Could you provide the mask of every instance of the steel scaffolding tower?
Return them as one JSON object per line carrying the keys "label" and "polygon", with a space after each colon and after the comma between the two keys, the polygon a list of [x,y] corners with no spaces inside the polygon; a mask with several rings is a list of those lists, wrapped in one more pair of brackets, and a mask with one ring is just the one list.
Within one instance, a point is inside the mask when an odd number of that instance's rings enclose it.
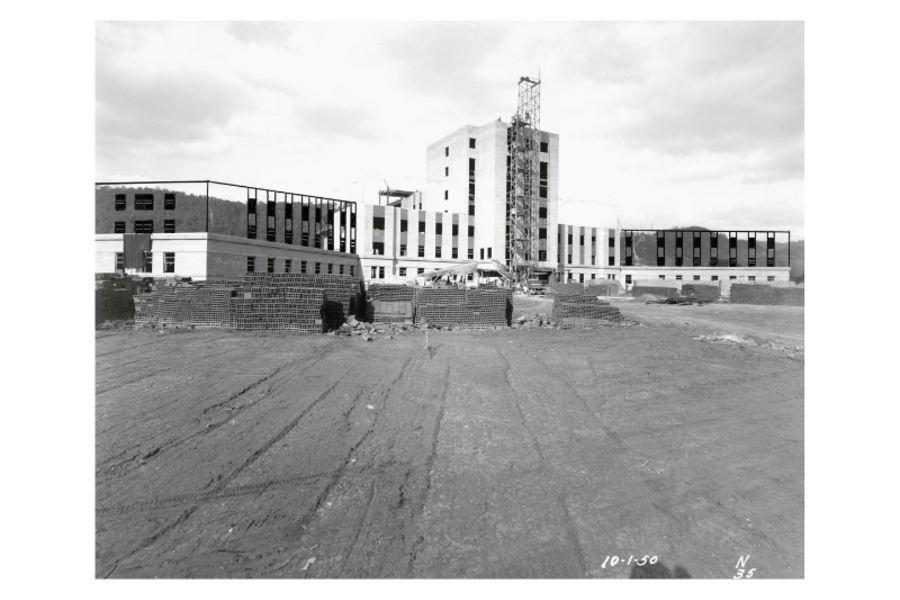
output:
{"label": "steel scaffolding tower", "polygon": [[519,283],[534,276],[534,269],[538,261],[538,235],[539,213],[538,195],[539,177],[539,154],[541,138],[540,123],[540,81],[521,76],[518,85],[518,109],[507,131],[508,151],[507,190],[506,208],[507,214],[506,234],[507,264]]}

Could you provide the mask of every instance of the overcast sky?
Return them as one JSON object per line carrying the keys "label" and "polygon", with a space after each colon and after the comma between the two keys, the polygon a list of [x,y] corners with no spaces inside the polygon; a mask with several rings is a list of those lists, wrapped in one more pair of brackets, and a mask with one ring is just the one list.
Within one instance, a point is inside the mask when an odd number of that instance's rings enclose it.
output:
{"label": "overcast sky", "polygon": [[716,229],[791,229],[794,239],[804,238],[804,31],[802,22],[516,23],[496,22],[254,22],[96,23],[96,180],[169,179],[211,179],[358,201],[374,201],[379,188],[425,189],[425,146],[466,124],[479,125],[515,114],[519,76],[541,77],[541,128],[560,135],[560,222],[645,228],[698,225]]}

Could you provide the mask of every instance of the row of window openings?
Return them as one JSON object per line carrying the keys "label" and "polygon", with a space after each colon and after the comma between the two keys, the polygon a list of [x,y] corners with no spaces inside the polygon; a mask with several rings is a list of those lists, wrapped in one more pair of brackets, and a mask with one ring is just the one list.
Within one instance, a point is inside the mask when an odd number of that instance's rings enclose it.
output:
{"label": "row of window openings", "polygon": [[[247,272],[256,272],[256,262],[257,257],[247,257]],[[284,273],[293,273],[293,259],[284,259]],[[267,258],[267,273],[275,273],[275,258]],[[300,273],[304,274],[308,273],[308,261],[300,260]],[[314,274],[322,274],[322,263],[318,262],[314,262]],[[334,265],[331,263],[326,263],[326,270],[327,274],[334,274]],[[338,275],[345,275],[345,265],[338,263]],[[349,265],[349,275],[354,277],[355,271],[355,265]]]}
{"label": "row of window openings", "polygon": [[[371,279],[385,279],[385,267],[381,266],[380,267],[372,266],[371,269]],[[407,276],[408,268],[406,267],[399,267],[399,276],[403,277]],[[420,275],[425,272],[425,268],[417,268],[417,274]],[[471,273],[467,275],[467,280],[472,281],[474,276]]]}
{"label": "row of window openings", "polygon": [[[154,195],[151,193],[136,193],[134,196],[134,210],[154,210]],[[126,194],[115,194],[115,211],[124,211],[126,208]],[[176,206],[175,199],[175,194],[167,193],[164,196],[164,210],[174,210]]]}
{"label": "row of window openings", "polygon": [[[608,280],[616,280],[616,274],[608,274],[607,277]],[[579,274],[579,282],[583,284],[585,280],[584,277],[584,273]],[[590,279],[595,281],[596,277],[596,274],[591,274]],[[626,282],[630,284],[630,275],[626,277]]]}
{"label": "row of window openings", "polygon": [[[608,245],[610,249],[614,248],[615,242],[615,237],[608,237]],[[569,233],[567,236],[567,241],[569,246],[573,246],[573,234]],[[580,234],[580,245],[584,247],[585,241],[585,236]],[[591,236],[591,244],[593,247],[596,243],[596,236]],[[561,233],[558,236],[558,243],[561,243]]]}
{"label": "row of window openings", "polygon": [[[374,255],[384,255],[384,243],[374,242],[372,253]],[[421,244],[418,248],[418,258],[425,258],[425,246]],[[434,258],[442,258],[442,248],[439,246],[435,246]],[[401,243],[400,248],[400,256],[403,257],[407,256],[407,245]],[[458,248],[451,248],[451,259],[458,259]],[[471,248],[467,250],[467,259],[474,259],[474,250]]]}
{"label": "row of window openings", "polygon": [[[385,218],[381,217],[373,216],[373,231],[385,231]],[[408,232],[408,220],[403,218],[400,222],[400,233]],[[437,222],[435,225],[435,235],[443,235],[443,223]],[[418,233],[422,234],[426,233],[426,222],[419,220]],[[458,236],[459,230],[458,224],[453,223],[451,230],[452,236]],[[467,233],[469,237],[474,237],[475,233],[475,229],[474,225],[469,225]]]}
{"label": "row of window openings", "polygon": [[[775,282],[775,277],[773,276],[767,276],[767,282]],[[748,281],[752,282],[756,282],[756,276],[748,276]],[[718,281],[719,277],[716,275],[711,275],[711,281]],[[698,281],[702,278],[698,275],[694,275],[693,278],[694,281]],[[683,279],[683,275],[676,275],[675,279],[679,281]],[[737,276],[735,275],[729,276],[729,280],[737,280]],[[659,275],[659,279],[666,279],[666,275]]]}
{"label": "row of window openings", "polygon": [[[154,233],[154,224],[152,220],[143,221],[139,220],[134,222],[133,229],[133,233],[145,233],[150,234]],[[164,220],[164,233],[176,233],[175,226],[175,220]],[[126,233],[126,223],[118,221],[114,223],[114,233]]]}
{"label": "row of window openings", "polygon": [[[608,266],[615,266],[615,256],[608,256]],[[568,253],[567,258],[567,264],[573,264],[573,255]],[[591,266],[596,266],[596,256],[591,256]]]}
{"label": "row of window openings", "polygon": [[[541,140],[540,145],[540,152],[545,153],[549,153],[549,143]],[[469,149],[476,149],[476,138],[469,138]],[[450,148],[448,145],[445,149],[445,157],[449,157],[449,152]]]}
{"label": "row of window openings", "polygon": [[[165,273],[175,273],[175,252],[163,252],[163,265]],[[152,252],[148,251],[143,251],[142,258],[144,272],[152,272]],[[125,267],[124,262],[124,253],[115,253],[116,267],[116,271],[124,271]]]}
{"label": "row of window openings", "polygon": [[[632,275],[628,274],[625,277],[625,284],[632,284]],[[775,282],[775,277],[773,276],[767,276],[767,282]],[[693,281],[701,281],[701,276],[697,275],[693,275]],[[607,279],[614,280],[616,279],[616,275],[614,274],[607,275]],[[757,278],[754,276],[748,276],[748,281],[755,282]],[[712,275],[710,281],[718,281],[719,277],[716,275]],[[579,274],[580,282],[584,283],[584,274]],[[729,280],[737,280],[737,276],[729,276]],[[591,274],[590,280],[596,279],[596,274]],[[676,280],[682,280],[682,275],[676,275]],[[659,279],[665,279],[666,275],[659,275]]]}

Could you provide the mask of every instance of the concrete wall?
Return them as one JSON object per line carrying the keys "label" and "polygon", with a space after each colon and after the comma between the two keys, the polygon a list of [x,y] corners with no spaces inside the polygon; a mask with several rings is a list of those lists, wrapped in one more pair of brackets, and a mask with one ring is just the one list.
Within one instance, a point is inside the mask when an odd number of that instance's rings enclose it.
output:
{"label": "concrete wall", "polygon": [[[468,216],[468,166],[469,158],[475,158],[475,259],[480,259],[482,247],[488,259],[487,248],[491,249],[491,258],[504,262],[506,249],[506,219],[507,123],[497,120],[479,127],[467,125],[428,146],[426,152],[426,176],[428,181],[425,196],[425,207],[427,211]],[[548,153],[539,153],[539,160],[548,162],[547,234],[547,261],[540,266],[556,268],[556,244],[555,235],[558,213],[559,135],[542,131],[542,139],[548,143]],[[469,139],[476,139],[476,149],[470,148]],[[448,199],[444,199],[446,191]]]}

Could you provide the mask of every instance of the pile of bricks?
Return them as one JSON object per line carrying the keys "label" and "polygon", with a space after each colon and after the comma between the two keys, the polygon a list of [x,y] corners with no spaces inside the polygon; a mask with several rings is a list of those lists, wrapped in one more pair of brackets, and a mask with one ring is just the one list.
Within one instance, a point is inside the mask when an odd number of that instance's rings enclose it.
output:
{"label": "pile of bricks", "polygon": [[423,288],[416,291],[415,306],[415,324],[419,326],[425,323],[438,327],[458,327],[462,329],[484,329],[508,326],[510,322],[512,309],[512,293],[510,289],[497,287],[482,287],[478,289],[464,289],[449,288],[443,289]]}
{"label": "pile of bricks", "polygon": [[349,277],[337,275],[321,275],[294,273],[248,273],[244,278],[245,284],[273,287],[282,289],[289,287],[323,289],[324,297],[322,308],[322,318],[327,329],[334,329],[343,324],[348,316],[361,313],[365,303],[365,294],[361,278]]}
{"label": "pile of bricks", "polygon": [[610,306],[608,302],[600,301],[594,296],[559,294],[554,298],[552,320],[557,323],[559,329],[589,329],[598,328],[614,322],[622,322],[623,318],[618,308]]}
{"label": "pile of bricks", "polygon": [[412,323],[414,314],[415,294],[416,288],[399,284],[380,284],[370,286],[367,294],[368,300],[366,314],[366,320],[375,323]]}
{"label": "pile of bricks", "polygon": [[693,299],[702,302],[714,302],[720,299],[720,289],[718,285],[696,284],[683,284],[682,289],[681,296]]}
{"label": "pile of bricks", "polygon": [[641,286],[635,285],[632,289],[632,296],[637,297],[646,294],[651,294],[657,296],[669,298],[673,298],[678,296],[678,288],[672,287],[661,287]]}
{"label": "pile of bricks", "polygon": [[121,277],[114,274],[95,274],[95,322],[99,324],[105,321],[130,320],[134,318],[136,309],[135,297],[149,287],[149,280],[138,277]]}
{"label": "pile of bricks", "polygon": [[609,282],[605,282],[593,284],[589,284],[586,288],[585,294],[592,296],[619,296],[622,290],[620,284],[616,281],[611,281]]}
{"label": "pile of bricks", "polygon": [[804,306],[804,287],[781,287],[753,284],[731,284],[730,303],[748,304]]}
{"label": "pile of bricks", "polygon": [[[237,291],[237,297],[231,300],[233,315],[233,326],[239,330],[256,331],[264,330],[287,331],[306,333],[323,333],[325,327],[322,314],[325,295],[323,288],[280,286],[255,286],[249,286],[250,291]],[[240,290],[247,290],[248,286],[241,286]]]}
{"label": "pile of bricks", "polygon": [[135,321],[139,323],[182,324],[229,327],[251,331],[264,330],[289,331],[307,333],[322,332],[342,325],[348,313],[361,303],[361,280],[357,278],[300,274],[266,274],[249,273],[241,280],[224,280],[212,282],[189,283],[175,279],[163,280],[153,285],[150,293],[140,294],[135,297]]}

